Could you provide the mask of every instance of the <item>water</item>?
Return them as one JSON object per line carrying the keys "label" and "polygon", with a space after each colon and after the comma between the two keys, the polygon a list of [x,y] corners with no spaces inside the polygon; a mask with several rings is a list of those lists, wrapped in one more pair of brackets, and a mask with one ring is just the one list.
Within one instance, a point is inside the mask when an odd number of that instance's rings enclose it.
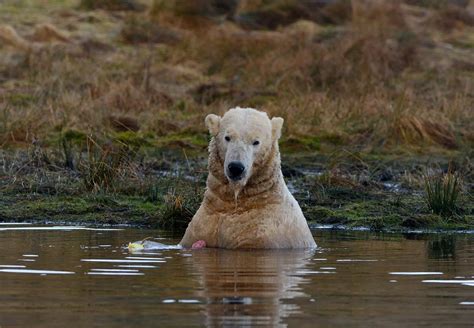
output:
{"label": "water", "polygon": [[0,326],[40,326],[53,327],[76,326],[138,327],[143,326],[179,327],[190,326],[292,326],[303,327],[326,326],[461,326],[472,327],[474,323],[474,235],[420,234],[376,234],[365,231],[344,231],[316,230],[314,234],[320,248],[313,251],[232,251],[209,249],[192,251],[171,249],[130,255],[123,247],[126,243],[152,236],[162,243],[175,244],[179,241],[176,237],[159,231],[132,229],[88,229],[68,227],[3,225],[0,230]]}

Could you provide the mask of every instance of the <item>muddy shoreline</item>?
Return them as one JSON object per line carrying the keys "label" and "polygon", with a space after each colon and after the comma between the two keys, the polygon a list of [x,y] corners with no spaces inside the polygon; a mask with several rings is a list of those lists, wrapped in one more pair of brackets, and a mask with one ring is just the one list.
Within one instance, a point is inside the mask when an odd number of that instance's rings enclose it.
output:
{"label": "muddy shoreline", "polygon": [[[410,231],[414,230],[465,231],[474,229],[474,212],[472,168],[468,157],[424,156],[402,157],[339,152],[327,155],[311,153],[288,154],[283,157],[282,170],[290,190],[298,200],[310,225],[345,229],[367,229],[375,231]],[[61,159],[49,153],[47,162],[36,161],[31,158],[31,153],[2,153],[3,170],[1,177],[0,222],[21,222],[69,224],[129,225],[147,228],[158,228],[180,232],[185,228],[200,204],[207,174],[205,149],[189,154],[179,151],[171,152],[165,156],[161,152],[151,153],[138,157],[117,169],[118,173],[111,185],[93,190],[86,188],[84,177],[88,173],[80,169],[67,169],[61,166]],[[455,213],[449,216],[435,214],[427,207],[423,176],[441,174],[453,166],[462,178],[462,187]]]}

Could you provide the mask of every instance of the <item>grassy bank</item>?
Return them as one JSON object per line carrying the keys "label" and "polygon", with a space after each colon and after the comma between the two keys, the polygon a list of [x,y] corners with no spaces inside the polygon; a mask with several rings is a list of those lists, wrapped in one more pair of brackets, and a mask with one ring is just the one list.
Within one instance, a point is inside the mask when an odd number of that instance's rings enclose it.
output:
{"label": "grassy bank", "polygon": [[[0,221],[66,222],[106,224],[134,224],[180,231],[185,228],[200,204],[205,186],[206,167],[205,150],[186,153],[150,148],[141,150],[133,160],[123,158],[115,168],[115,175],[103,179],[96,175],[94,184],[90,184],[91,168],[96,168],[85,155],[76,169],[64,168],[64,156],[56,157],[58,153],[43,153],[39,160],[31,157],[34,152],[3,153],[0,161],[4,170],[1,179],[2,199],[0,203]],[[337,226],[367,227],[373,230],[392,229],[474,229],[474,211],[472,163],[468,157],[447,158],[439,156],[394,157],[368,155],[346,152],[328,155],[309,153],[284,156],[283,172],[292,192],[300,203],[310,224],[329,224]],[[443,209],[444,204],[438,199],[441,210],[431,205],[426,186],[440,177],[447,176],[445,172],[454,172],[458,182],[454,201]]]}
{"label": "grassy bank", "polygon": [[[226,6],[215,6],[216,1],[189,2],[169,0],[106,0],[96,1],[60,0],[52,2],[7,0],[0,3],[0,220],[42,220],[111,223],[133,223],[181,229],[197,208],[204,188],[207,135],[203,122],[206,113],[222,113],[232,106],[251,106],[286,119],[281,147],[286,157],[284,172],[311,223],[369,226],[374,229],[409,227],[464,228],[473,226],[472,172],[474,132],[474,18],[472,9],[442,1],[354,1],[338,0],[317,8],[308,8],[310,2],[281,0],[269,1],[228,1]],[[431,180],[449,173],[456,177],[456,202],[433,196],[439,207],[427,198]]]}

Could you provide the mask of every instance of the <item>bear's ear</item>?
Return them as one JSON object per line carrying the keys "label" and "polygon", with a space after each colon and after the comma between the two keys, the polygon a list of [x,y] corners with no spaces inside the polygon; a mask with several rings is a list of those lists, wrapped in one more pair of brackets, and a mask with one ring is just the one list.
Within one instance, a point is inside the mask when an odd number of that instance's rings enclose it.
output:
{"label": "bear's ear", "polygon": [[209,131],[212,136],[216,136],[218,134],[220,126],[221,117],[217,115],[213,114],[208,114],[205,119],[205,123]]}
{"label": "bear's ear", "polygon": [[274,117],[271,119],[272,129],[272,136],[274,140],[278,140],[281,136],[281,132],[284,121],[284,119],[280,117]]}

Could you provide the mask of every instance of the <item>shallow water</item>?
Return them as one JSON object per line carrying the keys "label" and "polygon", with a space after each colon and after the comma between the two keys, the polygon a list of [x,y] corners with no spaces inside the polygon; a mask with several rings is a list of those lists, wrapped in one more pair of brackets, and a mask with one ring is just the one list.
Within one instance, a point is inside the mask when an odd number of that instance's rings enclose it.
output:
{"label": "shallow water", "polygon": [[423,234],[376,234],[364,231],[359,232],[316,230],[314,234],[320,248],[313,251],[232,251],[209,249],[191,251],[171,249],[131,254],[122,248],[126,243],[152,236],[160,238],[155,241],[174,245],[180,240],[164,232],[134,229],[86,229],[79,227],[65,227],[1,224],[0,230],[0,327],[21,326],[42,326],[53,327],[76,326],[210,326],[288,326],[308,327],[321,326],[474,326],[474,235]]}

